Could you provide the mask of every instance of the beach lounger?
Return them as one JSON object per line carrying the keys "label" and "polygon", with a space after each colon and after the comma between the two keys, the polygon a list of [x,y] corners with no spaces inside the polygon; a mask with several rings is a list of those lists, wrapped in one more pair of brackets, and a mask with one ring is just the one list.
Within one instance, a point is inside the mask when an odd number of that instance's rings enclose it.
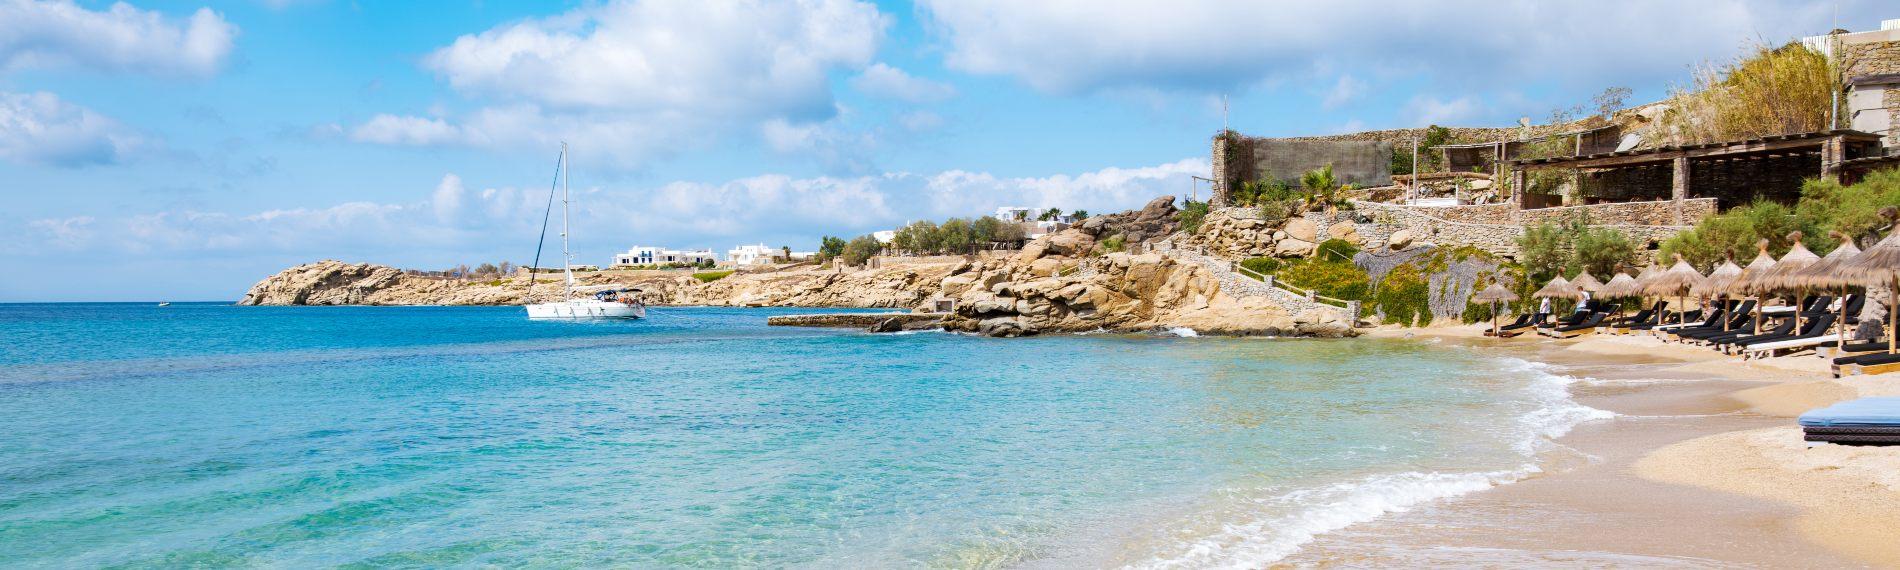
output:
{"label": "beach lounger", "polygon": [[[1501,332],[1506,329],[1513,329],[1528,326],[1534,316],[1531,312],[1519,315],[1515,321],[1498,327],[1498,331]],[[1494,332],[1488,329],[1483,331],[1483,336],[1493,336]]]}
{"label": "beach lounger", "polygon": [[1851,340],[1844,345],[1824,347],[1826,350],[1817,349],[1823,357],[1833,359],[1850,357],[1888,351],[1888,342],[1884,337],[1872,340],[1858,341]]}
{"label": "beach lounger", "polygon": [[1684,329],[1674,329],[1665,332],[1680,341],[1696,340],[1748,331],[1752,334],[1752,329],[1748,326],[1752,321],[1753,300],[1744,303],[1732,313],[1725,326],[1720,324]]}
{"label": "beach lounger", "polygon": [[1498,338],[1509,338],[1518,336],[1532,330],[1544,322],[1548,315],[1543,313],[1534,313],[1528,322],[1519,323],[1515,323],[1509,326],[1500,327],[1497,334]]}
{"label": "beach lounger", "polygon": [[1835,377],[1853,374],[1862,374],[1869,375],[1900,371],[1900,354],[1891,354],[1884,351],[1862,355],[1838,358],[1834,360],[1833,371]]}
{"label": "beach lounger", "polygon": [[1739,343],[1759,341],[1770,341],[1791,336],[1794,331],[1795,323],[1795,318],[1787,318],[1782,320],[1772,328],[1757,334],[1749,330],[1734,333],[1701,337],[1700,341],[1720,350],[1729,345]]}
{"label": "beach lounger", "polygon": [[1805,441],[1819,443],[1874,445],[1900,444],[1900,398],[1890,397],[1877,397],[1850,400],[1807,412],[1798,417],[1798,424],[1803,428]]}
{"label": "beach lounger", "polygon": [[1652,331],[1658,328],[1677,326],[1673,323],[1680,321],[1685,321],[1691,324],[1698,324],[1702,319],[1701,309],[1696,309],[1684,314],[1672,312],[1665,312],[1659,315],[1652,323],[1633,325],[1626,328],[1629,332],[1644,331]]}
{"label": "beach lounger", "polygon": [[1583,321],[1575,325],[1553,329],[1549,331],[1538,331],[1542,334],[1556,338],[1573,338],[1586,335],[1595,334],[1607,314],[1600,312],[1595,312]]}
{"label": "beach lounger", "polygon": [[1822,314],[1805,323],[1800,334],[1777,338],[1732,343],[1724,348],[1734,354],[1740,354],[1747,358],[1778,355],[1783,350],[1794,351],[1801,350],[1829,342],[1838,341],[1832,329],[1837,316],[1832,314]]}
{"label": "beach lounger", "polygon": [[1623,334],[1628,332],[1632,326],[1653,325],[1656,321],[1656,317],[1663,312],[1664,302],[1658,302],[1654,307],[1641,310],[1634,315],[1617,319],[1607,322],[1604,326],[1613,334]]}

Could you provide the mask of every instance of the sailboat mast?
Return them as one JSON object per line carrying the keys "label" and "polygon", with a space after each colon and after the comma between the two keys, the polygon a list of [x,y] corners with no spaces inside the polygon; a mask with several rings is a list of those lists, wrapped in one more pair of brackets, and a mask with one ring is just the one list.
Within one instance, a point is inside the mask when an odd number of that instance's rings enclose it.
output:
{"label": "sailboat mast", "polygon": [[570,198],[568,181],[570,177],[568,170],[567,144],[563,141],[561,155],[562,191],[563,219],[562,238],[565,282],[564,287],[564,299],[571,299],[574,280],[572,269],[572,257],[569,246],[569,206]]}

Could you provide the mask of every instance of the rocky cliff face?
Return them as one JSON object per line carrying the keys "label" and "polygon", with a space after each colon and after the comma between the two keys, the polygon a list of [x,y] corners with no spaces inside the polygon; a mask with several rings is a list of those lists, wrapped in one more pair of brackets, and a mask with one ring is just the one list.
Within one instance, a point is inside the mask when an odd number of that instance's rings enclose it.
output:
{"label": "rocky cliff face", "polygon": [[[739,273],[704,284],[684,273],[658,271],[590,274],[580,279],[583,285],[618,285],[641,289],[649,303],[679,305],[920,308],[940,296],[957,300],[955,313],[944,319],[945,328],[997,336],[1016,336],[1046,332],[1133,331],[1184,326],[1207,334],[1299,334],[1329,336],[1351,334],[1351,328],[1330,314],[1292,314],[1266,297],[1224,290],[1210,268],[1157,253],[1137,254],[1108,250],[1170,235],[1178,229],[1172,199],[1163,196],[1139,210],[1091,218],[1076,227],[1032,241],[1013,255],[933,263],[893,264],[874,269],[842,271],[805,266],[774,271]],[[543,278],[530,290],[525,278],[477,282],[413,276],[391,267],[326,260],[287,269],[256,284],[238,304],[253,305],[505,305],[558,297],[561,288],[558,279]]]}
{"label": "rocky cliff face", "polygon": [[[618,285],[641,289],[650,303],[676,305],[842,307],[915,307],[936,294],[936,285],[956,264],[950,263],[908,265],[844,272],[806,267],[773,272],[739,273],[705,284],[682,272],[636,272],[588,275],[579,279],[580,285]],[[258,282],[238,303],[242,305],[510,305],[559,297],[561,287],[558,277],[541,276],[529,296],[529,282],[524,278],[477,282],[406,275],[393,267],[328,260],[294,267]]]}

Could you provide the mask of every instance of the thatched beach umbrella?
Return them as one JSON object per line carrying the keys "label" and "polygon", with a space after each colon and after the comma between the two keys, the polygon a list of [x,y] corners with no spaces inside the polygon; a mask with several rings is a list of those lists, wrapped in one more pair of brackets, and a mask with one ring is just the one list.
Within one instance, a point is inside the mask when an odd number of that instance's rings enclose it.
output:
{"label": "thatched beach umbrella", "polygon": [[[1889,287],[1890,297],[1887,310],[1889,322],[1889,354],[1900,353],[1900,346],[1895,343],[1900,336],[1900,307],[1895,306],[1900,300],[1900,224],[1895,224],[1886,238],[1840,265],[1839,272],[1845,278],[1857,280],[1863,284],[1884,283]],[[1896,210],[1893,206],[1881,209],[1881,215],[1891,221],[1895,220]]]}
{"label": "thatched beach umbrella", "polygon": [[1618,272],[1596,292],[1601,296],[1605,298],[1636,297],[1643,295],[1643,288],[1637,279],[1625,273]]}
{"label": "thatched beach umbrella", "polygon": [[1793,287],[1805,286],[1816,288],[1831,288],[1841,293],[1842,301],[1837,322],[1837,333],[1840,338],[1846,339],[1845,327],[1847,319],[1847,304],[1844,299],[1848,296],[1847,288],[1859,285],[1855,281],[1841,277],[1841,268],[1843,264],[1862,252],[1851,237],[1837,231],[1830,231],[1829,236],[1842,242],[1835,249],[1815,263],[1798,272],[1781,279],[1781,283]]}
{"label": "thatched beach umbrella", "polygon": [[1685,261],[1680,254],[1676,254],[1673,266],[1653,277],[1650,283],[1645,286],[1644,291],[1648,294],[1674,296],[1678,297],[1679,324],[1686,322],[1686,311],[1682,311],[1683,297],[1692,287],[1705,278]]}
{"label": "thatched beach umbrella", "polygon": [[[1743,267],[1742,274],[1728,286],[1727,291],[1739,293],[1746,290],[1751,286],[1750,282],[1763,276],[1774,266],[1776,262],[1774,257],[1768,253],[1769,240],[1764,238],[1758,241],[1758,254],[1747,266]],[[1762,305],[1758,302],[1753,332],[1757,334],[1761,333],[1761,311]]]}
{"label": "thatched beach umbrella", "polygon": [[1519,299],[1518,295],[1505,288],[1499,283],[1494,283],[1490,286],[1474,295],[1471,299],[1491,303],[1493,311],[1493,327],[1492,336],[1497,336],[1499,332],[1497,303],[1514,301]]}
{"label": "thatched beach umbrella", "polygon": [[1533,297],[1552,298],[1563,298],[1572,297],[1577,295],[1581,291],[1560,275],[1554,278],[1546,285],[1533,293]]}
{"label": "thatched beach umbrella", "polygon": [[[1715,297],[1719,295],[1726,301],[1732,285],[1743,273],[1743,268],[1733,262],[1734,252],[1730,251],[1723,263],[1719,265],[1702,281],[1691,287],[1690,294],[1697,296]],[[1723,318],[1722,324],[1724,331],[1728,330],[1729,319]]]}
{"label": "thatched beach umbrella", "polygon": [[1788,277],[1796,274],[1819,261],[1820,257],[1808,250],[1801,241],[1802,232],[1796,230],[1787,236],[1795,245],[1770,269],[1743,286],[1748,293],[1759,295],[1775,291],[1794,290],[1795,320],[1794,331],[1798,334],[1801,329],[1801,314],[1803,298],[1810,286],[1800,284],[1792,285],[1784,285]]}
{"label": "thatched beach umbrella", "polygon": [[1603,283],[1592,276],[1586,270],[1570,281],[1570,283],[1581,291],[1591,292],[1593,293],[1598,291],[1603,287]]}

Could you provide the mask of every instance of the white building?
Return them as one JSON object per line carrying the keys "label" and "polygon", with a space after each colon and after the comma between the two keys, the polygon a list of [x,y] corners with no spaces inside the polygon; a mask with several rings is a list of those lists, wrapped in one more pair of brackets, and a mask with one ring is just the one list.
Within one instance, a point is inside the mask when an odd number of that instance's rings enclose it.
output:
{"label": "white building", "polygon": [[[1006,206],[997,208],[993,216],[1005,222],[1019,221],[1035,222],[1051,209],[1046,208],[1016,207]],[[1055,217],[1053,221],[1068,224],[1075,222],[1073,216],[1063,214]]]}
{"label": "white building", "polygon": [[717,263],[717,256],[711,249],[685,250],[675,250],[657,246],[634,246],[626,252],[615,255],[613,266],[663,265],[674,264],[699,265]]}
{"label": "white building", "polygon": [[727,258],[730,263],[735,266],[750,266],[771,264],[774,257],[784,255],[782,250],[769,247],[761,243],[755,245],[751,244],[738,246],[728,251]]}

